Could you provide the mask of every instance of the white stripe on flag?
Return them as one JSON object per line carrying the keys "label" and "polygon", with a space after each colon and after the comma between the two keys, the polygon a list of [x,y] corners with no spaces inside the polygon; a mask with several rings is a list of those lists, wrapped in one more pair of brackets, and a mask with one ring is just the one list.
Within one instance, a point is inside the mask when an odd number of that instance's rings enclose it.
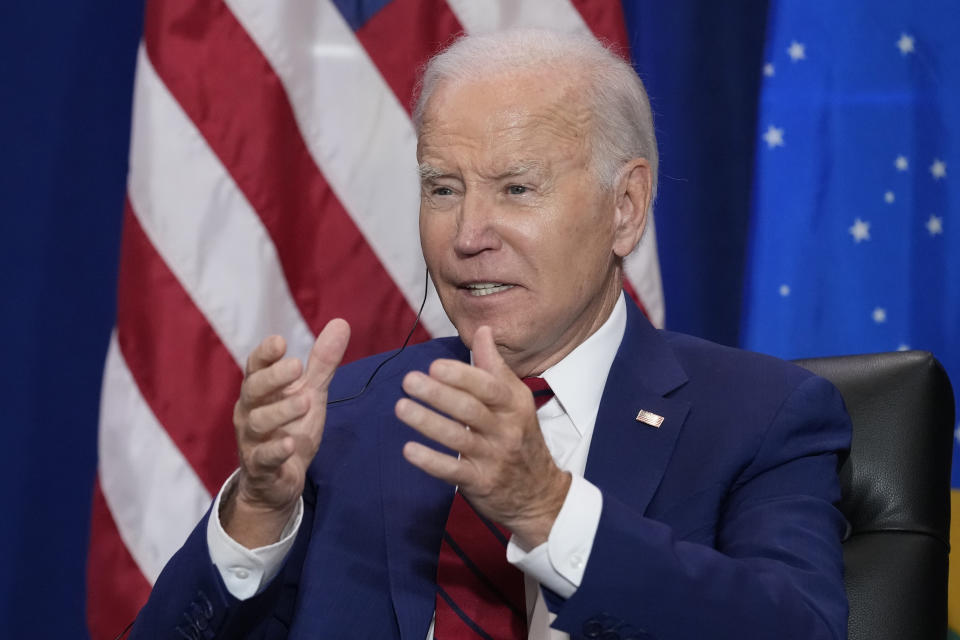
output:
{"label": "white stripe on flag", "polygon": [[466,31],[471,34],[484,33],[510,27],[541,27],[567,32],[577,32],[590,33],[589,29],[578,12],[568,0],[527,0],[520,2],[513,0],[446,0]]}
{"label": "white stripe on flag", "polygon": [[[413,309],[418,309],[423,293],[424,268],[418,234],[419,185],[416,170],[416,137],[409,117],[337,9],[329,0],[289,3],[282,12],[260,0],[227,0],[227,4],[263,53],[283,83],[307,147],[330,186]],[[420,321],[433,336],[452,335],[455,331],[437,301],[435,291]]]}
{"label": "white stripe on flag", "polygon": [[651,214],[647,222],[647,227],[636,250],[626,258],[624,265],[625,275],[632,285],[645,308],[649,319],[655,327],[663,328],[665,323],[665,306],[657,248],[654,218],[651,208]]}
{"label": "white stripe on flag", "polygon": [[197,475],[146,404],[122,356],[114,330],[108,350],[102,389],[98,447],[100,484],[108,506],[123,541],[144,576],[152,585],[167,561],[182,544],[210,505],[211,497]]}
{"label": "white stripe on flag", "polygon": [[304,358],[308,354],[314,338],[292,298],[274,246],[262,222],[210,147],[162,82],[141,45],[138,59],[130,156],[129,192],[133,210],[148,237],[242,370],[248,354],[265,336],[275,333],[286,337],[290,355]]}

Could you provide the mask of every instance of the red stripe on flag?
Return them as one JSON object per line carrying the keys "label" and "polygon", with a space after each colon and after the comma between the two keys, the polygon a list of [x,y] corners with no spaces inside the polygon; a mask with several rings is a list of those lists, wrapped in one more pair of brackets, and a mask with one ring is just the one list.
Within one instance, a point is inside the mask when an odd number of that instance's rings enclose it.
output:
{"label": "red stripe on flag", "polygon": [[599,39],[613,45],[615,51],[625,59],[630,60],[629,41],[620,0],[571,0],[572,4],[578,11],[594,35]]}
{"label": "red stripe on flag", "polygon": [[[259,215],[275,245],[293,297],[305,319],[316,334],[331,317],[343,317],[351,324],[353,337],[347,351],[347,360],[398,346],[414,321],[414,313],[327,183],[306,148],[283,84],[248,34],[222,1],[170,2],[151,0],[147,5],[144,40],[150,58],[160,77],[196,126]],[[414,341],[429,339],[427,331],[418,326]]]}
{"label": "red stripe on flag", "polygon": [[385,5],[356,32],[357,37],[404,108],[411,113],[414,90],[419,69],[431,56],[453,41],[454,37],[463,32],[463,28],[445,0],[393,0]]}
{"label": "red stripe on flag", "polygon": [[232,424],[232,411],[242,379],[241,371],[206,320],[145,235],[128,201],[125,210],[118,291],[117,332],[119,346],[135,382],[149,407],[211,493],[216,493],[224,480],[237,466],[236,446]]}
{"label": "red stripe on flag", "polygon": [[87,561],[87,619],[90,636],[95,640],[108,640],[116,637],[128,623],[132,621],[149,596],[151,586],[144,577],[122,541],[97,480],[94,487],[91,514],[91,538]]}

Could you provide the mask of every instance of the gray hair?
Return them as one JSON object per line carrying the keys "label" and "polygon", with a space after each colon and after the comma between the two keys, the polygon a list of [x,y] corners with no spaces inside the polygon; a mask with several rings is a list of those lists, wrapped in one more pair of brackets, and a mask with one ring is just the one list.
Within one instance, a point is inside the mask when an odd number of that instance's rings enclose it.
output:
{"label": "gray hair", "polygon": [[590,35],[572,34],[539,29],[513,29],[481,35],[465,35],[427,62],[423,70],[413,111],[414,126],[419,136],[426,104],[441,81],[463,81],[519,70],[531,70],[549,67],[562,70],[567,76],[579,72],[588,106],[592,111],[593,125],[590,139],[594,168],[601,183],[609,188],[614,185],[624,164],[633,158],[642,157],[650,163],[653,183],[651,206],[657,190],[658,154],[649,99],[641,80],[629,64]]}

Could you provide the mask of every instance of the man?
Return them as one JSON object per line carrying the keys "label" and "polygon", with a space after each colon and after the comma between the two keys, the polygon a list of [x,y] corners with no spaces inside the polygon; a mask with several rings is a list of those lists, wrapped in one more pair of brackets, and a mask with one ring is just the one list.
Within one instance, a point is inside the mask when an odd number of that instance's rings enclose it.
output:
{"label": "man", "polygon": [[[424,257],[446,312],[461,336],[410,347],[375,372],[384,355],[337,368],[350,335],[345,322],[333,319],[319,336],[305,367],[284,355],[283,339],[269,337],[251,354],[234,415],[241,464],[189,540],[167,566],[134,628],[133,637],[382,638],[476,637],[846,638],[846,613],[840,543],[846,525],[832,504],[840,497],[836,469],[849,440],[849,422],[833,386],[784,362],[654,330],[622,293],[622,262],[643,234],[655,190],[657,157],[650,110],[642,85],[630,67],[590,39],[532,30],[461,39],[428,65],[415,115],[422,190],[420,229]],[[506,549],[477,562],[465,541],[475,535],[488,541],[502,536]],[[555,395],[536,409],[530,376],[542,377]],[[523,570],[514,592],[510,564]]]}

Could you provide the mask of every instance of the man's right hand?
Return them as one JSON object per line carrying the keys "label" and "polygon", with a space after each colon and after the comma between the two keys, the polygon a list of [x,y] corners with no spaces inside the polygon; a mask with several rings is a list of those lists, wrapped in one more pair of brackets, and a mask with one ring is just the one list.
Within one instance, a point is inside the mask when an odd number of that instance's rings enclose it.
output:
{"label": "man's right hand", "polygon": [[350,335],[349,325],[343,319],[334,319],[327,324],[312,347],[305,373],[299,358],[283,358],[287,345],[281,336],[267,337],[249,356],[239,398],[235,406],[233,417],[239,451],[240,471],[231,491],[222,499],[220,513],[221,524],[228,535],[247,548],[261,547],[277,541],[294,510],[304,487],[306,471],[320,444],[325,423],[328,388],[336,369],[343,357]]}

